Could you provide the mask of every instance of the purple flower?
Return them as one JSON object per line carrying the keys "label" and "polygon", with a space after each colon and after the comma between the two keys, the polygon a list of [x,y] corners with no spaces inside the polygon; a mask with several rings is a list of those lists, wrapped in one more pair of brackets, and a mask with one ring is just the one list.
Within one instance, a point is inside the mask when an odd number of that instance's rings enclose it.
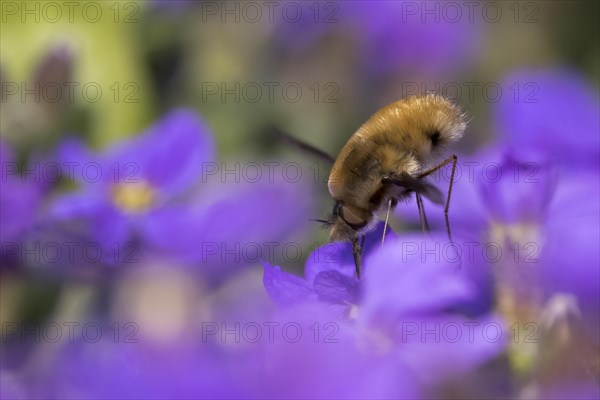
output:
{"label": "purple flower", "polygon": [[395,1],[346,1],[324,3],[319,6],[306,4],[302,7],[289,7],[293,10],[298,10],[298,17],[284,14],[278,21],[275,32],[275,38],[285,49],[303,52],[327,35],[334,39],[346,38],[355,49],[356,59],[350,62],[357,62],[375,76],[400,70],[420,76],[427,74],[434,76],[447,73],[468,64],[477,52],[481,38],[481,28],[476,20],[469,20],[467,9],[451,10],[458,13],[456,17],[449,12],[442,11],[443,2],[431,4]]}
{"label": "purple flower", "polygon": [[0,143],[0,162],[2,169],[2,189],[0,193],[0,212],[2,216],[0,223],[0,236],[2,244],[1,250],[2,264],[6,263],[10,257],[14,256],[18,252],[15,248],[19,248],[33,228],[37,221],[39,208],[47,186],[45,181],[38,175],[22,176],[19,172],[12,151],[3,139]]}
{"label": "purple flower", "polygon": [[[555,349],[546,348],[557,329],[568,329],[571,333],[565,342],[570,343],[581,325],[584,330],[577,339],[582,345],[597,346],[598,341],[600,306],[600,258],[596,246],[600,240],[598,170],[598,138],[597,97],[573,74],[550,72],[518,72],[507,80],[531,84],[539,97],[537,102],[516,102],[506,98],[498,107],[496,124],[503,134],[496,145],[460,161],[462,172],[454,185],[450,218],[457,241],[479,243],[495,250],[480,257],[480,269],[488,268],[491,272],[496,309],[514,326],[534,322],[540,330],[541,344],[515,343],[509,352],[513,368],[530,372],[541,361],[534,355]],[[438,213],[428,213],[432,227],[443,227],[443,222]],[[559,385],[568,386],[574,377],[564,377]],[[594,362],[583,357],[576,364]],[[575,380],[586,381],[586,377],[579,373]],[[555,321],[565,321],[560,328],[556,327]],[[406,219],[413,216],[403,209]],[[566,315],[575,315],[575,319],[569,320]],[[570,299],[568,310],[564,299]]]}
{"label": "purple flower", "polygon": [[144,244],[150,244],[147,229],[163,212],[180,209],[179,198],[192,189],[198,178],[202,163],[212,161],[213,145],[211,136],[206,125],[192,111],[179,110],[171,113],[139,136],[117,144],[99,154],[92,153],[76,141],[66,141],[61,147],[59,157],[63,162],[78,166],[84,173],[78,176],[80,188],[74,192],[59,197],[52,206],[52,215],[56,220],[66,222],[82,220],[86,223],[86,234],[105,249],[116,243],[122,244],[137,239]]}
{"label": "purple flower", "polygon": [[[204,186],[204,190],[193,197],[183,210],[165,210],[146,226],[146,232],[163,254],[176,254],[179,260],[190,266],[201,266],[202,273],[214,282],[221,281],[242,268],[255,264],[285,256],[286,249],[291,249],[292,257],[295,251],[301,256],[302,246],[294,241],[294,234],[302,230],[307,224],[312,203],[309,186],[302,181],[295,182],[268,176],[268,171],[262,171],[262,177],[254,183],[223,176],[220,182],[211,179]],[[234,168],[240,162],[220,163],[218,168]]]}
{"label": "purple flower", "polygon": [[[328,303],[346,306],[358,303],[360,295],[359,281],[356,277],[355,266],[351,244],[347,242],[334,242],[322,246],[313,251],[307,258],[304,273],[304,279],[281,270],[279,266],[273,266],[268,262],[264,264],[264,282],[266,291],[276,303],[285,306],[313,299],[320,299]],[[384,225],[380,224],[377,229],[366,236],[363,252],[363,258],[381,245],[381,240]],[[389,230],[386,234],[386,241],[395,237],[394,231]]]}
{"label": "purple flower", "polygon": [[258,374],[253,391],[261,398],[304,398],[308,399],[337,398],[402,398],[411,399],[418,398],[420,389],[412,371],[398,357],[399,349],[386,347],[379,353],[369,348],[371,341],[377,342],[379,338],[375,335],[361,334],[353,323],[340,319],[338,315],[315,303],[307,302],[283,309],[269,319],[281,327],[296,327],[302,335],[296,335],[292,328],[287,328],[288,332],[283,337],[279,337],[272,343],[265,343],[260,350],[265,365]]}
{"label": "purple flower", "polygon": [[[469,299],[474,293],[470,285],[457,270],[460,260],[450,244],[440,234],[431,239],[421,235],[386,238],[385,246],[367,251],[364,275],[360,282],[349,280],[350,268],[341,262],[316,274],[311,286],[309,282],[316,271],[310,271],[307,263],[306,280],[282,272],[275,267],[265,265],[265,286],[271,297],[287,306],[279,309],[277,321],[294,321],[304,327],[330,327],[335,342],[314,341],[312,336],[295,344],[277,343],[267,348],[270,360],[269,377],[269,394],[274,397],[336,398],[341,397],[414,398],[425,397],[447,379],[459,376],[499,354],[504,349],[504,340],[487,337],[484,331],[489,328],[504,330],[502,321],[489,317],[473,320],[449,311],[454,306]],[[346,301],[347,311],[341,315],[337,306],[330,305]],[[347,295],[356,286],[360,286],[360,296],[354,297]],[[325,289],[317,284],[324,273],[327,284]],[[468,325],[473,329],[469,336],[466,332]],[[442,334],[450,329],[453,336]],[[327,279],[334,275],[338,279]]]}
{"label": "purple flower", "polygon": [[0,374],[0,398],[5,399],[17,400],[30,398],[23,382],[12,372],[2,371]]}
{"label": "purple flower", "polygon": [[[516,159],[511,150],[489,149],[463,160],[465,165],[476,165],[470,177],[464,172],[455,183],[450,211],[451,227],[457,241],[465,243],[471,242],[480,244],[474,249],[480,261],[499,271],[510,271],[516,286],[527,270],[531,280],[524,286],[533,285],[527,291],[533,292],[534,287],[545,293],[546,299],[561,291],[577,294],[578,302],[591,326],[595,326],[600,310],[598,295],[600,288],[599,270],[594,266],[600,263],[596,249],[600,216],[597,205],[600,200],[598,187],[589,183],[598,181],[598,173],[582,170],[575,174],[560,170],[561,166],[547,161],[534,162]],[[442,229],[444,225],[442,214],[425,200],[431,228]],[[416,211],[404,207],[400,214],[405,218],[415,220]],[[484,252],[484,246],[494,250],[488,254]],[[485,282],[488,278],[480,276],[478,280]],[[483,294],[489,289],[486,284]]]}
{"label": "purple flower", "polygon": [[518,70],[506,77],[502,86],[520,89],[512,96],[503,96],[494,109],[494,124],[503,145],[511,147],[519,159],[533,161],[544,159],[557,162],[564,168],[574,168],[585,167],[597,170],[600,157],[600,122],[598,116],[599,102],[598,93],[583,78],[573,71],[559,70]]}
{"label": "purple flower", "polygon": [[169,114],[142,135],[120,143],[100,154],[94,154],[71,140],[62,145],[60,157],[64,163],[74,163],[84,171],[99,171],[103,176],[84,176],[77,191],[63,195],[53,205],[52,216],[65,224],[83,220],[87,229],[86,233],[112,257],[117,244],[123,248],[133,242],[142,256],[150,253],[159,257],[174,258],[181,263],[197,266],[209,277],[221,279],[244,266],[271,259],[273,250],[281,251],[290,235],[306,224],[310,203],[309,191],[303,181],[287,180],[269,170],[259,170],[260,176],[244,180],[234,172],[242,170],[242,164],[237,161],[216,163],[213,159],[213,141],[205,125],[192,111],[180,110]]}
{"label": "purple flower", "polygon": [[[453,220],[460,226],[464,221],[487,218],[492,224],[483,225],[485,232],[503,230],[522,237],[516,241],[522,244],[530,243],[529,254],[534,256],[547,298],[560,291],[576,294],[585,317],[596,332],[600,305],[598,294],[600,290],[597,249],[599,221],[598,203],[600,199],[598,180],[599,141],[598,96],[575,73],[562,71],[520,71],[512,74],[505,80],[509,83],[529,84],[535,91],[531,101],[512,102],[506,97],[496,108],[496,127],[502,134],[498,146],[509,147],[499,170],[504,175],[499,179],[480,179],[486,175],[480,171],[476,174],[479,182],[471,186],[479,188],[479,200],[485,209],[484,213],[474,211],[482,208],[470,208],[470,217],[464,210],[461,192],[470,192],[464,185],[458,184],[452,214]],[[487,152],[470,158],[484,165],[494,160]]]}
{"label": "purple flower", "polygon": [[439,8],[441,3],[431,3],[432,12],[425,12],[429,5],[422,3],[391,1],[368,2],[364,1],[341,3],[341,21],[351,20],[355,23],[364,61],[368,60],[368,67],[377,71],[387,72],[399,68],[413,72],[441,74],[465,64],[475,53],[480,36],[479,29],[475,21],[470,21],[464,14],[456,20],[447,19]]}
{"label": "purple flower", "polygon": [[142,341],[135,343],[117,343],[109,335],[96,343],[81,341],[67,344],[58,356],[53,369],[45,372],[39,381],[36,396],[62,398],[76,393],[78,397],[115,399],[130,398],[169,398],[184,399],[239,398],[245,395],[235,380],[242,381],[243,375],[236,377],[228,370],[235,366],[228,358],[226,354],[222,354],[201,343],[199,337],[197,344],[164,348],[158,347]]}
{"label": "purple flower", "polygon": [[600,210],[598,206],[600,199],[600,192],[597,183],[600,178],[596,172],[581,172],[574,176],[565,177],[558,187],[548,208],[548,217],[544,227],[544,241],[540,253],[539,262],[543,271],[541,276],[546,298],[550,298],[555,293],[573,293],[577,299],[577,307],[581,310],[582,319],[589,331],[592,339],[596,341],[600,332],[600,269],[600,256],[597,245],[600,241]]}
{"label": "purple flower", "polygon": [[548,206],[555,190],[556,174],[550,163],[541,164],[522,161],[514,158],[513,154],[505,153],[499,161],[493,165],[502,176],[489,176],[478,184],[481,201],[485,204],[492,222],[508,224],[515,223],[540,222],[545,220]]}

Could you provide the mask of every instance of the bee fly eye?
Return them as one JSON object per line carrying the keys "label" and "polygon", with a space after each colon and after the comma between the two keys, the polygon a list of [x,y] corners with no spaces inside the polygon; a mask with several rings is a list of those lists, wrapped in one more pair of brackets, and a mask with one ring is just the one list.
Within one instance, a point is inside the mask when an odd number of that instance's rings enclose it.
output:
{"label": "bee fly eye", "polygon": [[367,221],[366,221],[359,217],[355,214],[349,209],[340,204],[336,210],[341,219],[345,222],[351,227],[356,230],[360,229],[367,225]]}

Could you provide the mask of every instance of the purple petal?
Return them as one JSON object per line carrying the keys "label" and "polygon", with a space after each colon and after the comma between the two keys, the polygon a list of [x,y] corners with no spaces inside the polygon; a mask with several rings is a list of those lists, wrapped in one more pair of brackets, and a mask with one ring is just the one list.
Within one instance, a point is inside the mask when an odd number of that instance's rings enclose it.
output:
{"label": "purple petal", "polygon": [[355,325],[341,319],[329,308],[317,303],[303,303],[293,307],[281,309],[272,319],[284,326],[290,323],[300,327],[303,333],[297,342],[291,343],[284,340],[276,340],[265,348],[268,364],[261,381],[263,393],[259,392],[257,397],[266,398],[414,398],[417,393],[412,374],[403,365],[395,365],[392,369],[389,363],[383,361],[378,357],[372,357],[357,346]]}
{"label": "purple petal", "polygon": [[128,221],[127,217],[110,207],[105,207],[99,210],[91,217],[90,226],[91,234],[98,245],[106,251],[117,246],[123,248],[129,245],[132,238],[130,237],[132,224]]}
{"label": "purple petal", "polygon": [[430,238],[423,235],[411,235],[388,241],[380,250],[373,253],[365,262],[367,266],[364,283],[364,291],[363,312],[376,318],[393,319],[399,315],[417,312],[429,312],[440,311],[469,299],[474,293],[468,282],[456,273],[461,263],[455,247],[443,235],[435,235]]}
{"label": "purple petal", "polygon": [[118,144],[110,150],[107,159],[111,165],[117,164],[120,168],[119,181],[145,180],[165,193],[176,194],[182,191],[189,189],[194,182],[198,182],[202,173],[204,164],[213,162],[214,144],[209,128],[195,113],[189,110],[182,109],[173,111],[164,117],[140,136]]}
{"label": "purple petal", "polygon": [[[173,205],[164,207],[152,211],[146,214],[144,218],[137,221],[139,232],[146,242],[150,243],[153,247],[175,253],[182,252],[187,254],[193,249],[197,249],[201,242],[199,234],[203,231],[202,226],[202,221],[204,217],[204,210],[195,210],[184,205]],[[204,247],[199,250],[204,251]]]}
{"label": "purple petal", "polygon": [[43,182],[31,177],[24,180],[17,171],[17,167],[14,161],[14,155],[12,149],[4,139],[0,138],[0,160],[2,171],[0,197],[0,238],[3,243],[20,240],[26,232],[32,228],[35,222],[38,208],[44,188]]}
{"label": "purple petal", "polygon": [[547,163],[543,164],[531,163],[526,160],[516,160],[511,153],[506,153],[498,164],[502,175],[498,179],[481,181],[478,185],[482,200],[494,221],[504,223],[533,222],[542,222],[555,189],[556,177],[555,170]]}
{"label": "purple petal", "polygon": [[69,220],[73,219],[91,217],[99,210],[106,205],[106,200],[103,198],[101,193],[90,191],[86,191],[84,192],[68,193],[61,196],[53,201],[49,208],[49,213],[50,217],[62,220]]}
{"label": "purple petal", "polygon": [[536,260],[543,270],[542,277],[547,298],[555,293],[564,292],[576,294],[578,305],[584,317],[583,319],[595,335],[599,334],[600,298],[598,294],[600,290],[600,255],[598,251],[598,243],[600,243],[600,211],[598,207],[600,195],[598,186],[588,183],[598,179],[598,174],[579,174],[569,177],[565,176],[558,185],[557,192],[549,210],[549,216],[545,226],[545,239],[541,252],[536,252]]}
{"label": "purple petal", "polygon": [[319,247],[310,253],[306,261],[304,273],[307,281],[314,282],[319,273],[327,271],[335,271],[347,277],[351,277],[355,276],[355,267],[352,252],[352,245],[348,242],[338,242],[334,243],[329,243]]}
{"label": "purple petal", "polygon": [[341,21],[353,21],[357,24],[363,51],[371,69],[380,72],[389,72],[399,67],[414,71],[437,74],[444,73],[468,61],[469,57],[475,54],[481,38],[477,24],[462,19],[458,21],[448,21],[443,19],[434,23],[423,21],[419,15],[408,13],[403,2],[382,2],[355,1],[341,3]]}
{"label": "purple petal", "polygon": [[105,251],[110,248],[121,247],[127,245],[132,225],[128,220],[127,217],[118,211],[99,194],[95,191],[88,190],[83,192],[64,195],[54,201],[49,210],[49,216],[57,222],[74,222],[81,221],[86,223],[87,234],[94,244],[100,246]]}
{"label": "purple petal", "polygon": [[[312,200],[299,197],[305,187],[299,183],[292,186],[277,182],[260,182],[255,184],[229,185],[217,192],[225,196],[214,199],[205,194],[193,208],[174,204],[148,214],[147,218],[143,221],[143,236],[161,248],[175,252],[183,258],[211,264],[223,271],[227,269],[222,261],[222,253],[215,254],[212,248],[224,246],[228,249],[247,249],[251,258],[239,257],[236,263],[248,265],[263,260],[272,261],[271,249],[281,250],[284,246],[297,247],[297,243],[289,241],[290,237],[307,225],[308,211]],[[256,258],[254,249],[259,249],[260,253]],[[212,255],[206,253],[211,250]]]}
{"label": "purple petal", "polygon": [[8,242],[14,240],[19,240],[28,230],[32,228],[36,220],[37,211],[41,198],[42,191],[40,185],[33,181],[21,182],[18,177],[8,179],[2,182],[2,189],[0,195],[0,212],[2,216],[0,223],[0,235],[2,242]]}
{"label": "purple petal", "polygon": [[[307,259],[305,269],[305,277],[309,282],[313,282],[318,274],[324,271],[334,270],[347,277],[355,277],[356,271],[351,242],[335,242],[321,246],[312,252]],[[383,223],[379,223],[374,231],[367,233],[364,244],[363,251],[363,260],[375,250],[381,246],[381,239],[383,235]],[[386,241],[396,239],[396,234],[388,227],[386,234]]]}
{"label": "purple petal", "polygon": [[73,137],[74,138],[69,138],[60,143],[55,154],[56,161],[64,167],[68,174],[71,167],[73,171],[72,179],[87,181],[82,171],[84,171],[86,166],[90,163],[99,161],[99,157],[91,152],[81,140]]}
{"label": "purple petal", "polygon": [[513,73],[506,78],[502,87],[518,87],[520,91],[517,101],[511,96],[503,96],[495,110],[495,124],[498,132],[504,136],[504,143],[514,147],[518,158],[527,159],[527,153],[541,152],[547,156],[551,156],[567,166],[582,165],[597,166],[600,153],[600,122],[598,118],[599,101],[597,93],[576,72],[564,70],[520,70]]}
{"label": "purple petal", "polygon": [[272,266],[269,262],[264,262],[264,276],[263,280],[265,288],[270,297],[278,304],[285,306],[316,299],[316,297],[310,285],[303,279],[299,277],[283,271],[277,266]]}
{"label": "purple petal", "polygon": [[207,351],[206,347],[195,346],[179,347],[175,346],[170,351],[150,346],[142,340],[135,344],[103,339],[97,343],[69,343],[62,347],[55,366],[49,376],[49,381],[39,397],[63,398],[69,397],[68,393],[78,393],[78,397],[114,399],[123,398],[173,398],[177,399],[206,398],[238,398],[242,396],[237,379],[232,380],[231,371],[225,368],[226,357],[219,358]]}
{"label": "purple petal", "polygon": [[355,304],[358,302],[359,282],[356,277],[349,277],[334,270],[319,272],[313,283],[315,293],[323,300],[334,303],[349,304]]}
{"label": "purple petal", "polygon": [[3,370],[0,373],[0,398],[5,399],[18,400],[31,398],[30,394],[26,388],[25,384],[22,380],[19,375]]}
{"label": "purple petal", "polygon": [[416,374],[420,381],[429,384],[434,384],[447,379],[455,378],[481,365],[502,353],[508,342],[510,332],[502,320],[492,317],[473,321],[460,317],[448,318],[450,317],[434,318],[420,317],[415,319],[407,318],[402,320],[400,338],[402,345],[402,350],[399,354],[402,359]]}

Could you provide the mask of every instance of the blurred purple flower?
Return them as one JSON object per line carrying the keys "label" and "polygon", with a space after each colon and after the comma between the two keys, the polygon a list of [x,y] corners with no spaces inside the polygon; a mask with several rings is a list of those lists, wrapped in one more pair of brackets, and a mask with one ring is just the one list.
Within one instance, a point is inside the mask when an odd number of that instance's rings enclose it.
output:
{"label": "blurred purple flower", "polygon": [[[512,151],[493,148],[463,159],[464,165],[476,165],[468,176],[466,167],[454,186],[450,218],[453,233],[458,242],[491,243],[502,248],[501,261],[491,256],[480,258],[479,262],[492,266],[506,264],[503,268],[514,268],[522,273],[526,270],[537,277],[530,283],[541,289],[546,298],[563,291],[575,294],[588,322],[594,331],[598,331],[598,317],[600,313],[600,272],[597,267],[600,263],[597,247],[600,236],[600,212],[598,206],[600,202],[600,193],[597,182],[600,178],[597,172],[581,170],[575,174],[562,170],[560,165],[539,159],[534,162],[516,159]],[[444,229],[443,214],[437,210],[427,213],[432,229]],[[402,206],[400,211],[403,218],[417,222],[416,210]],[[435,206],[428,203],[427,210],[435,210]],[[481,255],[483,246],[476,249]],[[488,292],[487,286],[481,293]]]}
{"label": "blurred purple flower", "polygon": [[350,20],[356,24],[358,38],[366,65],[377,72],[387,72],[400,68],[411,72],[441,74],[466,64],[474,57],[481,36],[479,27],[475,20],[470,21],[466,12],[459,7],[456,16],[442,11],[443,2],[422,3],[398,1],[380,1],[376,2],[360,1],[340,3],[342,21]]}
{"label": "blurred purple flower", "polygon": [[[68,141],[61,146],[59,158],[65,162],[77,163],[84,172],[86,166],[95,166],[90,171],[100,171],[102,178],[91,177],[80,180],[80,190],[62,195],[52,206],[52,217],[64,222],[85,221],[87,234],[111,255],[116,244],[139,243],[142,256],[149,253],[159,257],[171,257],[190,265],[202,264],[202,272],[214,278],[222,278],[241,267],[269,258],[268,245],[284,245],[281,241],[297,230],[297,226],[305,225],[310,198],[302,181],[288,181],[261,170],[259,179],[246,182],[231,168],[242,169],[240,162],[214,162],[213,140],[206,125],[192,111],[178,110],[169,114],[142,135],[120,143],[100,154],[93,154],[76,142]],[[229,173],[214,173],[228,168]]]}
{"label": "blurred purple flower", "polygon": [[[300,245],[290,240],[291,236],[307,224],[311,202],[310,189],[302,181],[294,182],[269,176],[262,170],[262,178],[256,182],[228,181],[227,177],[221,176],[221,182],[215,182],[213,178],[204,186],[206,190],[194,198],[184,212],[169,210],[160,213],[157,218],[146,226],[147,234],[162,251],[179,254],[187,264],[202,264],[204,272],[215,278],[226,276],[226,271],[230,272],[249,264],[257,264],[264,260],[272,260],[277,254],[281,254],[286,245],[301,249]],[[222,164],[217,168],[233,168],[229,163]]]}
{"label": "blurred purple flower", "polygon": [[[255,337],[256,325],[259,333],[258,342],[246,338],[243,328],[231,322],[225,327],[218,321],[221,315],[214,315],[212,321],[206,323],[217,328],[217,334],[198,333],[193,342],[171,343],[165,347],[141,340],[137,343],[115,343],[112,337],[93,343],[78,342],[65,344],[51,370],[42,374],[33,396],[60,398],[73,396],[89,398],[167,398],[188,399],[255,398],[338,398],[374,396],[390,393],[413,399],[417,391],[409,370],[394,360],[395,351],[385,356],[396,368],[383,368],[369,362],[369,353],[358,349],[351,325],[335,321],[335,317],[322,308],[304,303],[301,308],[273,314],[261,313],[249,309],[249,321],[241,326],[253,325],[247,337]],[[317,323],[319,331],[313,331]],[[225,328],[229,333],[223,335]]]}
{"label": "blurred purple flower", "polygon": [[[352,321],[343,320],[335,313],[315,303],[305,302],[279,311],[269,319],[283,327],[299,327],[302,333],[298,336],[289,328],[289,337],[296,336],[293,340],[278,339],[271,343],[263,343],[260,349],[265,366],[259,373],[253,390],[259,398],[286,399],[389,398],[418,399],[420,389],[413,372],[400,360],[398,348],[388,347],[385,336],[378,337],[376,332],[372,336],[367,332],[361,333]],[[380,347],[378,340],[384,342]]]}
{"label": "blurred purple flower", "polygon": [[13,373],[3,370],[0,373],[0,399],[6,399],[17,400],[26,399],[30,398],[24,384],[21,380],[20,377]]}
{"label": "blurred purple flower", "polygon": [[196,344],[176,345],[165,348],[141,341],[133,343],[116,342],[107,334],[107,338],[94,343],[79,341],[66,344],[61,351],[52,370],[41,377],[35,396],[47,398],[62,398],[75,396],[81,398],[126,399],[151,398],[195,399],[238,398],[245,396],[241,389],[242,375],[238,378],[227,369],[235,367],[228,356],[202,343],[199,337]]}
{"label": "blurred purple flower", "polygon": [[[526,83],[535,89],[536,102],[529,102],[522,98],[517,102],[510,96],[504,98],[496,110],[496,123],[501,136],[496,144],[472,156],[458,159],[462,172],[454,185],[450,219],[457,240],[492,244],[501,252],[499,257],[482,257],[480,270],[487,267],[493,271],[493,288],[496,306],[510,324],[536,321],[543,326],[539,335],[546,340],[556,334],[553,320],[567,319],[566,313],[572,313],[574,319],[562,328],[577,333],[581,325],[585,330],[577,340],[579,344],[569,342],[574,336],[563,340],[570,345],[597,348],[600,329],[600,257],[597,244],[600,240],[600,198],[598,166],[598,97],[578,77],[569,73],[523,71],[513,74],[507,80],[508,87],[517,81],[522,89]],[[529,359],[516,344],[510,353],[513,360],[532,369],[537,360]],[[440,213],[428,213],[432,227],[444,227]],[[583,358],[573,363],[584,370],[588,362],[597,362]],[[566,298],[574,300],[567,311],[559,300]],[[568,377],[560,379],[559,386],[568,386],[573,379]],[[402,209],[406,218],[415,220],[414,213]],[[582,373],[575,377],[584,383],[590,378]],[[537,352],[556,351],[541,345]]]}
{"label": "blurred purple flower", "polygon": [[556,180],[556,174],[549,163],[541,164],[522,161],[514,158],[514,154],[504,153],[501,159],[494,163],[494,168],[499,171],[498,175],[488,177],[480,181],[478,186],[481,200],[486,207],[492,222],[505,224],[530,222],[539,223],[545,220],[547,210],[555,190]]}
{"label": "blurred purple flower", "polygon": [[[493,325],[500,330],[503,325],[501,321],[488,316],[474,321],[448,311],[453,307],[469,299],[474,293],[468,283],[456,270],[461,258],[451,251],[443,250],[443,244],[450,245],[440,234],[433,238],[417,235],[386,239],[385,245],[379,248],[380,235],[373,235],[377,239],[370,245],[378,247],[366,251],[365,274],[359,283],[353,275],[354,265],[349,259],[331,265],[307,264],[305,280],[280,271],[277,267],[265,265],[265,287],[272,298],[287,307],[280,308],[277,315],[284,321],[295,321],[306,327],[313,320],[313,327],[324,327],[328,320],[334,329],[335,342],[315,342],[312,337],[294,344],[276,343],[266,348],[270,357],[269,380],[269,394],[274,397],[337,398],[341,397],[412,398],[426,397],[428,392],[447,379],[459,376],[501,353],[505,344],[503,340],[487,340],[482,328]],[[451,338],[440,337],[440,331],[451,326],[461,332]],[[341,316],[337,307],[341,303],[346,303],[346,312]],[[467,325],[474,327],[471,336],[465,334]],[[361,296],[350,295],[360,285]],[[432,250],[423,258],[425,248]],[[420,251],[412,251],[415,245]]]}
{"label": "blurred purple flower", "polygon": [[597,343],[600,336],[600,256],[597,248],[600,241],[600,189],[598,185],[600,178],[597,172],[581,172],[568,176],[564,176],[557,188],[548,209],[548,217],[544,225],[544,240],[540,255],[540,264],[543,271],[541,278],[546,299],[557,293],[565,292],[574,294],[577,299],[577,306],[581,312],[582,320],[588,329],[593,340]]}
{"label": "blurred purple flower", "polygon": [[[356,277],[355,266],[351,244],[347,242],[335,242],[321,246],[313,251],[307,258],[304,273],[304,279],[295,275],[282,271],[280,267],[274,266],[267,262],[264,263],[264,283],[266,291],[275,302],[283,306],[287,306],[313,299],[320,299],[328,303],[346,306],[359,302],[359,281]],[[381,245],[381,240],[384,225],[380,224],[377,229],[366,236],[363,251],[363,258]],[[388,229],[386,240],[396,237],[393,231]]]}
{"label": "blurred purple flower", "polygon": [[453,10],[444,11],[444,2],[421,3],[400,1],[341,1],[316,4],[307,3],[288,8],[299,14],[289,13],[278,19],[280,23],[276,26],[275,37],[285,48],[295,51],[303,51],[328,34],[345,36],[352,40],[359,53],[358,61],[363,63],[364,67],[374,74],[387,73],[399,70],[420,74],[430,74],[438,76],[468,64],[475,56],[481,40],[481,28],[474,17],[470,17],[467,8],[455,7],[447,7]]}
{"label": "blurred purple flower", "polygon": [[501,144],[512,148],[518,158],[529,161],[548,160],[559,163],[562,168],[572,168],[587,167],[597,171],[600,160],[600,120],[597,113],[600,108],[598,93],[579,75],[573,71],[559,70],[518,70],[505,77],[502,87],[519,88],[513,95],[503,96],[494,109],[494,124],[499,135]]}
{"label": "blurred purple flower", "polygon": [[0,193],[0,231],[2,264],[7,263],[9,255],[4,253],[7,248],[21,245],[36,223],[40,204],[48,184],[37,174],[21,177],[12,150],[4,140],[0,140],[0,161],[2,173],[2,189]]}
{"label": "blurred purple flower", "polygon": [[78,142],[72,140],[64,142],[60,148],[58,157],[65,164],[76,165],[85,173],[75,176],[81,187],[74,192],[63,195],[54,202],[51,213],[58,221],[69,222],[81,220],[87,223],[87,235],[103,247],[138,239],[144,244],[148,243],[147,228],[166,210],[180,210],[179,197],[189,192],[197,182],[202,163],[213,161],[213,141],[208,128],[192,111],[178,110],[169,114],[141,135],[119,143],[99,154],[91,152]]}

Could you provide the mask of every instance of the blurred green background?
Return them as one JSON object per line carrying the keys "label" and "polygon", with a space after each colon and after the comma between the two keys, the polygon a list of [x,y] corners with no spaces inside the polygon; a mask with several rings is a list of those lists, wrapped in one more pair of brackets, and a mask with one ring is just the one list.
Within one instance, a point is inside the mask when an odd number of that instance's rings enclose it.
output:
{"label": "blurred green background", "polygon": [[[459,101],[474,120],[463,144],[469,148],[489,140],[493,134],[486,129],[487,112],[491,103],[476,89],[472,98],[467,98],[465,82],[498,82],[514,68],[566,67],[580,70],[597,86],[599,82],[599,28],[597,22],[599,3],[592,1],[490,2],[503,13],[496,23],[481,17],[486,2],[478,3],[468,35],[477,36],[477,52],[458,67],[447,70],[441,65],[431,74],[405,68],[393,68],[381,74],[365,74],[362,55],[357,47],[357,32],[344,17],[344,4],[329,10],[331,2],[299,2],[306,15],[317,6],[321,11],[318,22],[303,26],[286,21],[276,12],[270,22],[265,7],[261,5],[262,18],[253,23],[251,11],[225,15],[226,6],[235,9],[236,2],[178,2],[160,1],[84,2],[73,4],[54,2],[34,2],[27,6],[18,2],[2,1],[1,64],[3,82],[30,84],[46,56],[57,47],[66,48],[72,58],[72,71],[68,80],[81,84],[75,89],[74,101],[69,101],[68,118],[48,117],[44,124],[34,106],[19,111],[14,103],[21,103],[18,95],[3,96],[1,133],[13,142],[33,147],[54,137],[48,133],[76,132],[88,137],[95,146],[102,147],[118,139],[140,131],[165,110],[180,105],[191,106],[207,119],[214,130],[220,154],[225,158],[242,153],[249,158],[275,151],[264,135],[265,128],[274,124],[332,153],[336,152],[354,130],[379,107],[402,96],[407,82],[422,84],[430,91],[454,81],[464,89]],[[231,94],[223,102],[220,95],[207,94],[214,84],[233,89],[238,82],[241,91],[250,82],[264,89],[255,103],[252,84],[237,103]],[[281,87],[290,82],[297,83],[304,91],[297,102],[284,100]],[[90,82],[97,83],[103,94],[94,102],[94,87],[90,87],[88,99],[80,92]],[[399,48],[419,37],[399,35],[393,39]],[[268,99],[266,82],[279,83],[273,100]],[[326,11],[332,13],[334,23],[324,23]],[[34,135],[36,140],[27,142],[28,135]]]}

